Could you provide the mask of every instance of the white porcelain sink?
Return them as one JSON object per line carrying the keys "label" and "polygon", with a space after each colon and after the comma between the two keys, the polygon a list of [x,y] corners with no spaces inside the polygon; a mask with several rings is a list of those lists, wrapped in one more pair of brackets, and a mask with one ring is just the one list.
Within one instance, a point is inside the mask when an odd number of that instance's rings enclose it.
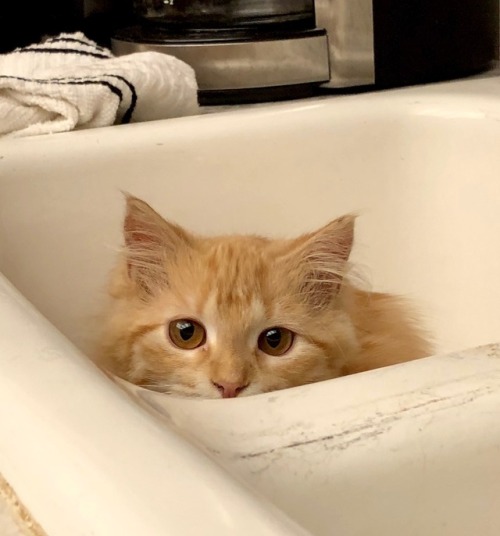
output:
{"label": "white porcelain sink", "polygon": [[[49,536],[239,535],[440,536],[498,535],[500,528],[500,423],[500,346],[500,261],[500,77],[480,79],[379,93],[263,106],[212,115],[2,142],[0,146],[0,270],[4,275],[0,288],[0,472]],[[98,309],[107,275],[119,243],[123,201],[121,189],[146,200],[168,218],[204,233],[244,232],[290,235],[312,229],[345,212],[359,211],[355,258],[374,289],[408,294],[416,300],[437,340],[437,357],[312,385],[243,399],[200,401],[175,398],[116,383],[95,368],[83,354],[90,351],[92,316]]]}

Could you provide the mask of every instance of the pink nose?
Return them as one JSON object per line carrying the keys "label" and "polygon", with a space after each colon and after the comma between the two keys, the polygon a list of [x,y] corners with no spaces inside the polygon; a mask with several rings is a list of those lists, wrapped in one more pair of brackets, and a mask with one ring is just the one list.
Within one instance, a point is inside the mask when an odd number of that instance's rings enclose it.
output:
{"label": "pink nose", "polygon": [[212,381],[212,382],[222,395],[223,398],[233,398],[239,395],[249,384],[242,385],[241,383],[231,382],[218,382]]}

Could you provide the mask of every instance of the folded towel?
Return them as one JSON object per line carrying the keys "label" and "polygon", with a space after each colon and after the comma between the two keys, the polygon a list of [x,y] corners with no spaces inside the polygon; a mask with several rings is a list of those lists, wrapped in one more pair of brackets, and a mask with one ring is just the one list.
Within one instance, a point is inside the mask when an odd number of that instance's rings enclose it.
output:
{"label": "folded towel", "polygon": [[116,57],[107,49],[99,46],[81,33],[59,35],[40,44],[31,45],[0,56],[0,136],[24,136],[111,125],[118,123],[137,122],[191,115],[198,112],[196,78],[192,68],[174,57],[154,52],[145,52]]}

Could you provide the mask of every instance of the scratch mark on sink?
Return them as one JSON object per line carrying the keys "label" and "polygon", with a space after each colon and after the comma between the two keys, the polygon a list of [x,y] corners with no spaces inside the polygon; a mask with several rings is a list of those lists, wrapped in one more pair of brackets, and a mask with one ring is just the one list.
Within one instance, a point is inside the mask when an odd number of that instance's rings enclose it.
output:
{"label": "scratch mark on sink", "polygon": [[331,433],[318,437],[306,438],[281,446],[244,454],[237,457],[246,460],[279,453],[287,450],[299,448],[321,443],[327,450],[343,450],[359,442],[373,439],[387,432],[399,421],[409,414],[416,418],[429,412],[435,413],[453,407],[458,408],[490,394],[498,390],[498,386],[491,384],[454,396],[437,397],[401,408],[377,418],[370,418],[346,430]]}

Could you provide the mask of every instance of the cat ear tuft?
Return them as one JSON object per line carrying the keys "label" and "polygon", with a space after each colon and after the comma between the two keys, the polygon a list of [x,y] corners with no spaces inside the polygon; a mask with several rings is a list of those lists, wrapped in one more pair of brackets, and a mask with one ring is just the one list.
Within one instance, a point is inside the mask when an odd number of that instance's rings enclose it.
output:
{"label": "cat ear tuft", "polygon": [[175,255],[179,248],[190,244],[191,240],[190,235],[180,227],[165,220],[145,202],[126,193],[126,210],[123,227],[128,275],[138,286],[142,290],[149,294],[154,294],[155,290],[167,284],[166,264],[168,259]]}
{"label": "cat ear tuft", "polygon": [[353,244],[355,216],[350,214],[341,217],[331,222],[317,231],[300,238],[301,242],[298,253],[298,258],[300,266],[301,292],[305,299],[316,308],[321,308],[327,304],[337,295],[348,268],[348,260]]}

